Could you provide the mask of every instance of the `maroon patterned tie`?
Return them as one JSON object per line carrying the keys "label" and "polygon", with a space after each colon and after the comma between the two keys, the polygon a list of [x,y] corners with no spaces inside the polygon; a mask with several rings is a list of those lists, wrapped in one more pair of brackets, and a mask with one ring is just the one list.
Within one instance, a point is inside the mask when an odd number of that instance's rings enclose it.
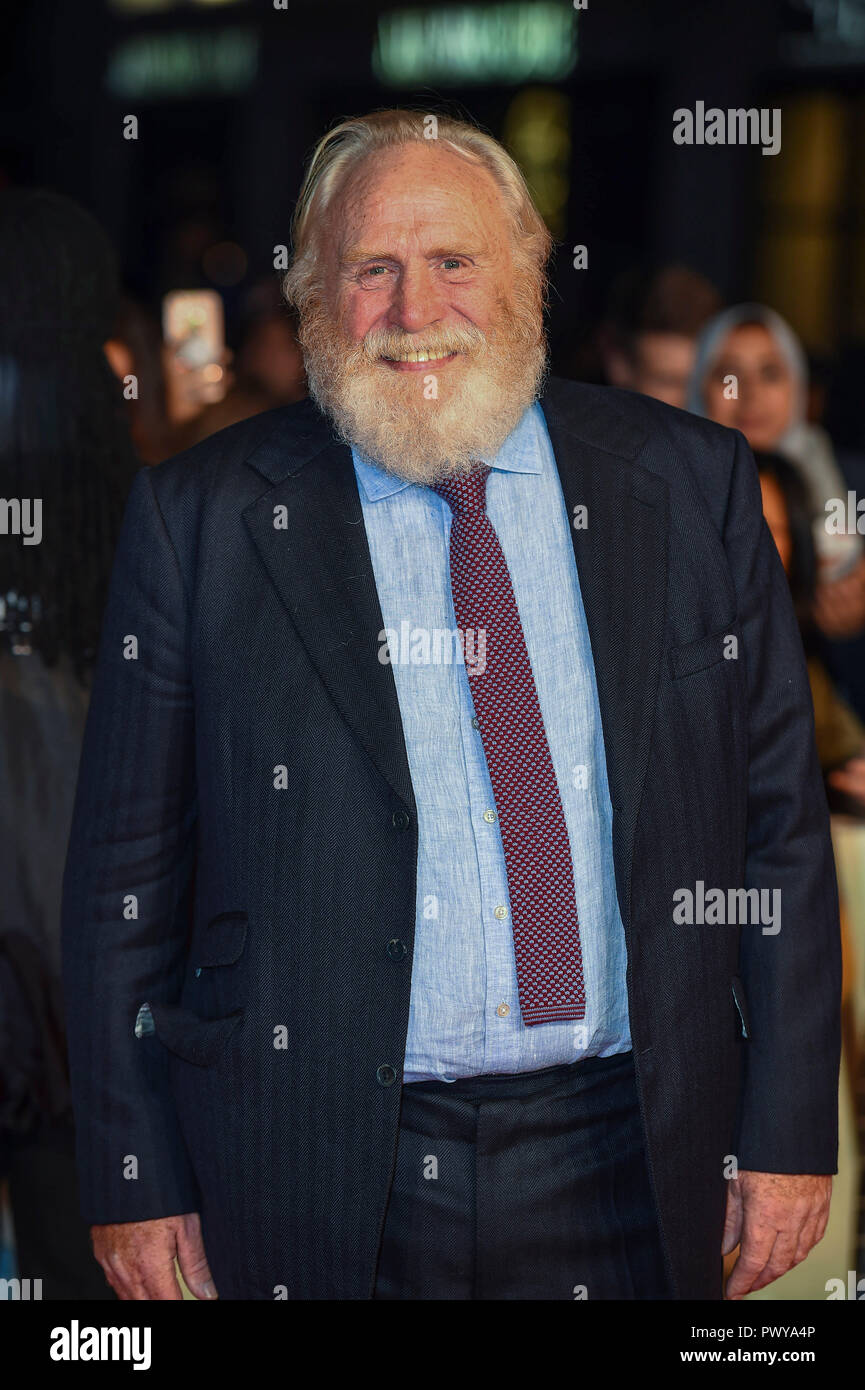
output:
{"label": "maroon patterned tie", "polygon": [[457,626],[460,631],[472,698],[492,784],[507,871],[521,1015],[524,1025],[584,1018],[585,998],[578,920],[569,839],[523,631],[507,565],[495,530],[486,514],[487,465],[474,472],[436,484],[434,490],[447,501],[453,514],[450,541],[451,586]]}

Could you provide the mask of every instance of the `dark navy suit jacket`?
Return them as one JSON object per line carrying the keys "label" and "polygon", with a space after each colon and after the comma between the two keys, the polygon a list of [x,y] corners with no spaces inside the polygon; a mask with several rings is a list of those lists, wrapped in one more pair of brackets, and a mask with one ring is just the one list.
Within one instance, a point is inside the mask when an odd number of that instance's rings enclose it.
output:
{"label": "dark navy suit jacket", "polygon": [[[245,421],[135,478],[118,550],[85,737],[64,888],[64,976],[84,1215],[92,1223],[123,1222],[199,1210],[216,1287],[227,1298],[370,1298],[394,1162],[410,992],[416,889],[417,817],[392,670],[377,659],[381,617],[351,456],[310,401]],[[587,507],[588,526],[571,531],[596,670],[611,795],[617,892],[627,940],[629,1009],[643,1124],[667,1260],[679,1298],[720,1297],[720,1241],[730,1155],[745,1169],[824,1174],[836,1171],[840,961],[836,883],[804,658],[782,567],[763,519],[755,462],[741,435],[637,395],[552,380],[542,399],[568,509]],[[676,924],[674,893],[710,887],[781,890],[781,930],[771,935],[758,925]]]}

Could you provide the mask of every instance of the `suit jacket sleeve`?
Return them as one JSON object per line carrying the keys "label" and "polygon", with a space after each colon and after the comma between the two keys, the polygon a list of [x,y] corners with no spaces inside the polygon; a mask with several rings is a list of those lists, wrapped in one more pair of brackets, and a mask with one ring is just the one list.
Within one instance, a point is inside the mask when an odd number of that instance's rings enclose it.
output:
{"label": "suit jacket sleeve", "polygon": [[178,1125],[167,1074],[167,1055],[153,1038],[137,1038],[133,1029],[141,1002],[177,1003],[181,989],[188,928],[188,905],[194,849],[195,799],[192,693],[187,655],[188,607],[180,567],[156,497],[150,469],[136,474],[128,499],[114,564],[84,738],[65,873],[62,918],[64,994],[76,1128],[82,1214],[90,1224],[141,1220],[198,1210],[197,1187]]}
{"label": "suit jacket sleeve", "polygon": [[749,1019],[737,1155],[740,1168],[779,1173],[834,1173],[837,1168],[841,958],[837,887],[826,799],[815,742],[813,710],[804,655],[784,570],[762,512],[759,480],[753,456],[743,437],[736,431],[735,454],[723,537],[737,589],[749,707],[748,819],[745,887],[780,891],[780,930],[771,935],[755,924],[741,927],[740,966]]}

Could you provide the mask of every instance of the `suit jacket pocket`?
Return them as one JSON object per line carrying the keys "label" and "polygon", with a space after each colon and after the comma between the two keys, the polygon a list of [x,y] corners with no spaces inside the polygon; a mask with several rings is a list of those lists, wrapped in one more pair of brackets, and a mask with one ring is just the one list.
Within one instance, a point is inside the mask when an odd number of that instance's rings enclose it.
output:
{"label": "suit jacket pocket", "polygon": [[730,623],[712,633],[680,645],[670,647],[668,653],[672,679],[679,679],[709,668],[722,661],[733,659],[725,656],[727,639],[732,636],[739,640],[738,619],[732,619]]}
{"label": "suit jacket pocket", "polygon": [[192,963],[194,967],[215,967],[234,964],[238,961],[245,947],[248,920],[246,912],[225,912],[211,919],[195,939],[192,952]]}
{"label": "suit jacket pocket", "polygon": [[184,1060],[199,1066],[211,1066],[219,1060],[229,1039],[233,1034],[243,1015],[242,1009],[227,1017],[209,1020],[204,1019],[190,1011],[179,1007],[159,1004],[150,1004],[149,1008],[155,1034],[167,1049]]}

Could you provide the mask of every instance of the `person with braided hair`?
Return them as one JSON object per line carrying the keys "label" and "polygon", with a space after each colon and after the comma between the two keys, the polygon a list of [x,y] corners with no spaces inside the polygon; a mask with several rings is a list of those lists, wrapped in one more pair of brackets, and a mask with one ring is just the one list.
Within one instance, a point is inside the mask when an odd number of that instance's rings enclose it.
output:
{"label": "person with braided hair", "polygon": [[[8,1180],[20,1279],[41,1279],[42,1298],[114,1298],[92,1259],[79,1210],[60,974],[60,905],[63,867],[90,684],[116,539],[127,493],[137,466],[124,414],[121,391],[102,350],[114,327],[119,286],[114,252],[104,232],[83,207],[46,190],[10,189],[0,192],[0,883],[0,1179]],[[41,526],[25,537],[21,520],[32,514]]]}

